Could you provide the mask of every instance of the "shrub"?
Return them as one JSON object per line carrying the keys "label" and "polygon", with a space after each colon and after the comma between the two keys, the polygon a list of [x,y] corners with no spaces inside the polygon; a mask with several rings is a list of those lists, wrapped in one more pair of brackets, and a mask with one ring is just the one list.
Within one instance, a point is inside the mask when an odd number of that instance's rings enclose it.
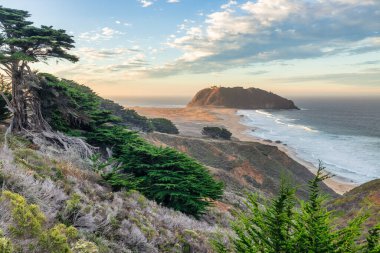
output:
{"label": "shrub", "polygon": [[39,241],[39,245],[40,251],[44,252],[55,253],[67,253],[71,252],[70,246],[70,242],[77,238],[78,234],[77,230],[73,226],[67,227],[63,224],[58,224],[49,230],[43,233],[42,234]]}
{"label": "shrub", "polygon": [[63,211],[60,215],[61,222],[65,223],[66,225],[70,224],[74,224],[76,220],[81,209],[81,198],[79,194],[74,193],[69,197],[71,198],[66,201],[66,205]]}
{"label": "shrub", "polygon": [[82,239],[76,243],[72,249],[73,252],[76,253],[97,253],[99,252],[98,248],[94,243],[86,241]]}
{"label": "shrub", "polygon": [[230,140],[232,135],[232,133],[228,131],[228,130],[224,128],[214,127],[204,127],[202,131],[202,135],[203,135],[216,139],[221,139]]}
{"label": "shrub", "polygon": [[[324,167],[320,165],[315,178],[309,182],[309,199],[305,202],[298,200],[300,203],[300,209],[296,208],[295,188],[283,183],[277,197],[270,201],[264,200],[259,201],[258,195],[249,195],[246,204],[248,210],[237,214],[237,220],[231,225],[237,237],[231,238],[233,247],[229,248],[219,240],[213,242],[216,252],[268,252],[301,253],[305,252],[316,253],[323,252],[330,253],[379,252],[371,250],[379,249],[380,245],[379,240],[379,235],[373,232],[376,228],[372,229],[367,239],[367,243],[363,245],[358,245],[358,238],[361,234],[362,230],[361,226],[367,216],[358,216],[349,221],[347,226],[339,229],[332,225],[331,221],[332,213],[328,211],[323,204],[325,199],[320,192],[319,183],[330,176],[323,174]],[[264,203],[263,207],[258,203]]]}
{"label": "shrub", "polygon": [[25,198],[18,194],[7,191],[3,191],[0,201],[8,201],[10,205],[12,215],[12,219],[14,224],[10,227],[10,231],[17,237],[32,237],[40,234],[42,230],[42,225],[45,220],[45,216],[40,210],[38,206],[33,204],[29,205],[26,201]]}
{"label": "shrub", "polygon": [[[106,179],[116,188],[130,187],[138,180],[137,188],[146,196],[164,205],[194,216],[198,216],[203,213],[210,204],[210,200],[220,198],[223,192],[223,188],[222,183],[215,181],[205,167],[186,155],[170,148],[161,148],[153,146],[142,139],[135,133],[124,129],[120,127],[110,127],[108,128],[102,128],[91,134],[88,138],[92,143],[101,143],[104,145],[113,145],[113,149],[115,160],[121,164],[120,168],[112,174]],[[121,173],[134,175],[133,181],[128,175],[125,183],[121,176],[116,175]]]}
{"label": "shrub", "polygon": [[367,245],[368,246],[364,247],[366,253],[375,253],[380,252],[380,223],[369,230],[367,238]]}
{"label": "shrub", "polygon": [[198,216],[204,212],[206,207],[210,205],[209,199],[217,199],[221,197],[223,188],[222,183],[216,182],[205,168],[197,162],[186,155],[170,148],[160,148],[150,145],[139,146],[127,145],[123,148],[124,154],[119,158],[123,163],[122,169],[126,173],[133,173],[138,178],[144,179],[140,185],[141,192],[147,197],[155,200],[159,203],[191,215]]}
{"label": "shrub", "polygon": [[173,123],[173,122],[167,119],[163,118],[153,118],[155,119],[151,119],[151,121],[153,125],[154,131],[170,134],[179,134],[179,130],[177,128]]}
{"label": "shrub", "polygon": [[132,174],[126,174],[120,173],[116,170],[109,173],[105,174],[102,175],[103,179],[106,181],[112,186],[113,190],[118,191],[122,189],[129,191],[130,190],[136,190],[140,187],[139,186],[143,180],[141,179],[136,179],[136,177]]}
{"label": "shrub", "polygon": [[152,132],[154,129],[151,121],[147,118],[138,114],[135,110],[129,109],[127,109],[120,105],[110,100],[104,99],[101,98],[101,108],[110,111],[115,115],[121,118],[122,119],[119,123],[119,125],[123,125],[131,128],[132,129],[138,129],[147,132]]}
{"label": "shrub", "polygon": [[0,252],[3,253],[10,253],[14,252],[12,243],[8,238],[2,237],[1,232],[0,235]]}

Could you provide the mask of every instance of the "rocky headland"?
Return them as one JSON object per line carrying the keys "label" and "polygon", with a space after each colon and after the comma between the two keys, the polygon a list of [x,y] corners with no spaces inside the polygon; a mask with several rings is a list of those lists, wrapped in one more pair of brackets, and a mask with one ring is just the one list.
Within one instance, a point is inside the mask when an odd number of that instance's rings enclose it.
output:
{"label": "rocky headland", "polygon": [[282,97],[271,92],[256,88],[251,88],[235,87],[231,88],[227,87],[218,87],[214,86],[214,87],[204,89],[198,92],[188,104],[187,107],[194,107],[198,106],[205,107],[218,107],[242,109],[298,109],[294,102],[288,99]]}

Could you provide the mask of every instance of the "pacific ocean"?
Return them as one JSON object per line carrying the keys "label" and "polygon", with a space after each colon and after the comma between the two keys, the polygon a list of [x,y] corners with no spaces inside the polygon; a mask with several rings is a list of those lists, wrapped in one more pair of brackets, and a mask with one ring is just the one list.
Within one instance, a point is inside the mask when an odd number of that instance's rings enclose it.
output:
{"label": "pacific ocean", "polygon": [[242,123],[253,128],[248,134],[272,141],[280,141],[296,152],[299,157],[317,166],[320,159],[330,172],[356,183],[363,183],[380,177],[380,99],[368,98],[301,98],[293,100],[301,110],[239,110],[238,114],[243,115]]}

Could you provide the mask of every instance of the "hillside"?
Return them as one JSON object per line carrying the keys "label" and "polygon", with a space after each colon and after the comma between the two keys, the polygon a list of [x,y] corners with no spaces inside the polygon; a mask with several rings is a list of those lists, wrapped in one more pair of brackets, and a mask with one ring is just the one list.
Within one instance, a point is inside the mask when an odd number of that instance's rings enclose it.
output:
{"label": "hillside", "polygon": [[[290,158],[276,147],[255,142],[229,141],[182,136],[178,136],[156,133],[152,133],[144,137],[155,145],[163,145],[175,148],[180,151],[186,153],[211,168],[214,175],[225,183],[226,187],[226,191],[242,196],[248,191],[260,192],[267,196],[273,196],[277,194],[279,190],[281,177],[285,177],[295,185],[299,186],[298,195],[305,200],[307,197],[306,187],[308,180],[312,179],[313,175],[309,170]],[[323,184],[322,188],[324,192],[333,197],[339,196],[335,192]]]}
{"label": "hillside", "polygon": [[235,87],[231,88],[225,87],[210,87],[202,90],[198,92],[188,104],[188,107],[202,106],[217,107],[221,107],[243,109],[298,109],[295,105],[293,101],[287,99],[270,92],[255,88],[251,88],[245,89],[241,87]]}
{"label": "hillside", "polygon": [[366,227],[370,227],[380,222],[380,178],[366,183],[357,187],[341,196],[333,200],[329,204],[331,210],[335,210],[338,214],[338,224],[346,224],[347,220],[353,217],[359,213],[367,214],[369,217],[365,224],[366,224]]}
{"label": "hillside", "polygon": [[[12,239],[15,252],[58,252],[110,252],[145,252],[150,253],[157,252],[211,252],[211,247],[208,241],[211,236],[220,231],[228,233],[229,229],[224,225],[229,217],[220,213],[220,222],[215,219],[207,219],[197,220],[178,211],[164,207],[148,199],[135,190],[125,191],[114,191],[110,185],[94,170],[94,164],[82,158],[74,151],[68,152],[62,149],[44,148],[37,146],[21,136],[13,136],[9,139],[10,150],[0,149],[0,181],[2,188],[0,199],[0,251],[3,245],[4,235]],[[41,243],[38,234],[46,235],[50,242]],[[18,216],[10,215],[17,210],[11,201],[17,201],[19,209]],[[219,210],[212,208],[213,216],[218,217]],[[76,234],[73,238],[69,237],[68,229]],[[70,250],[69,245],[74,245],[79,250]],[[31,214],[41,217],[40,219],[31,219]],[[20,234],[13,234],[13,228],[17,228]],[[5,130],[2,126],[0,133],[3,137]],[[37,248],[34,250],[27,249],[32,246]],[[5,144],[1,139],[0,144]]]}

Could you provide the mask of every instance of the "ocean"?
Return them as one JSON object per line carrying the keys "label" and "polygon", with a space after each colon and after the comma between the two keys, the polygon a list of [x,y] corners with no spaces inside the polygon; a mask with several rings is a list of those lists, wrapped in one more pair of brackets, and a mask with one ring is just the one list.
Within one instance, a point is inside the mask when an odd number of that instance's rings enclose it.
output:
{"label": "ocean", "polygon": [[[251,128],[246,133],[265,140],[280,141],[296,153],[299,158],[318,166],[319,160],[323,162],[327,170],[339,177],[355,183],[363,183],[380,177],[380,99],[346,98],[294,98],[294,102],[302,110],[239,110],[238,114],[242,115],[241,123]],[[126,107],[138,106],[147,107],[185,107],[190,97],[166,98],[138,97],[136,98],[112,98]]]}
{"label": "ocean", "polygon": [[294,99],[295,104],[302,110],[239,110],[238,114],[243,115],[241,122],[252,129],[247,133],[265,140],[280,141],[296,152],[297,156],[317,166],[320,160],[326,166],[326,170],[336,175],[355,183],[363,183],[380,177],[380,99],[366,99],[352,98],[348,99],[318,98]]}

